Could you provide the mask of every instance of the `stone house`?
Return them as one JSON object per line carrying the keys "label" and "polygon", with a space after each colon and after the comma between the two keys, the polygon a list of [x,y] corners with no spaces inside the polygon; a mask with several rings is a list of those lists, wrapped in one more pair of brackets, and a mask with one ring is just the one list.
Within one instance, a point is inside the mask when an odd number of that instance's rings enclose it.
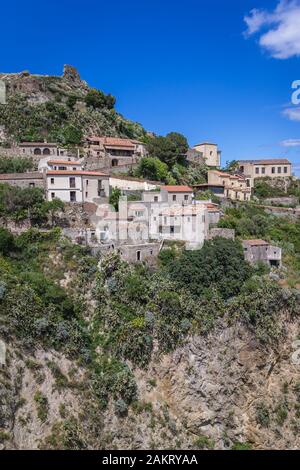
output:
{"label": "stone house", "polygon": [[36,156],[40,157],[43,156],[55,156],[59,155],[58,144],[54,143],[40,142],[21,142],[23,143],[19,143],[18,148],[19,148],[19,152],[25,156],[31,157]]}
{"label": "stone house", "polygon": [[250,180],[250,185],[253,186],[256,178],[268,177],[273,178],[279,178],[288,177],[292,176],[292,167],[291,162],[287,159],[262,159],[258,160],[242,160],[238,161],[239,171],[244,175],[247,180]]}
{"label": "stone house", "polygon": [[146,155],[146,149],[144,144],[136,140],[107,137],[90,136],[86,141],[85,145],[88,165],[93,164],[98,168],[104,168],[108,169],[117,167],[120,168],[124,167],[129,168],[137,164],[140,158]]}
{"label": "stone house", "polygon": [[232,175],[232,174],[216,170],[208,170],[208,185],[215,185],[224,187],[224,192],[221,196],[232,200],[249,201],[251,198],[251,187],[249,182],[244,176],[237,174]]}
{"label": "stone house", "polygon": [[99,202],[106,200],[109,196],[109,176],[101,172],[86,171],[80,170],[50,170],[46,172],[46,194],[47,200],[51,200],[57,198],[65,202],[83,203],[86,202],[95,202],[95,200]]}
{"label": "stone house", "polygon": [[74,171],[83,170],[83,162],[80,161],[68,160],[50,159],[43,164],[39,166],[39,169],[55,170],[64,171],[69,170]]}
{"label": "stone house", "polygon": [[[206,142],[195,145],[187,155],[187,158],[190,162],[195,163],[197,162],[202,163],[204,162],[208,166],[219,168],[221,164],[221,152],[218,148],[217,144]],[[197,159],[197,154],[199,155]]]}
{"label": "stone house", "polygon": [[17,186],[21,188],[32,188],[37,187],[45,190],[45,178],[43,174],[39,172],[26,172],[24,173],[2,174],[0,174],[0,183],[4,183],[8,184],[12,186]]}
{"label": "stone house", "polygon": [[250,264],[254,264],[260,261],[272,267],[281,267],[282,252],[281,248],[272,245],[265,241],[260,239],[255,240],[243,240],[242,244],[243,244],[245,260],[249,262]]}

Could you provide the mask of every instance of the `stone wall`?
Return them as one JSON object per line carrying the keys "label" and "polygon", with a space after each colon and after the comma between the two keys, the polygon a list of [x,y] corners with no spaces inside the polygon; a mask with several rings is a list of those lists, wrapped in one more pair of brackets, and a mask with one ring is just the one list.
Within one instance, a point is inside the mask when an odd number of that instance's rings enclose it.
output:
{"label": "stone wall", "polygon": [[220,228],[213,228],[209,230],[208,236],[208,240],[211,240],[217,237],[225,238],[228,239],[235,240],[235,231],[234,229]]}

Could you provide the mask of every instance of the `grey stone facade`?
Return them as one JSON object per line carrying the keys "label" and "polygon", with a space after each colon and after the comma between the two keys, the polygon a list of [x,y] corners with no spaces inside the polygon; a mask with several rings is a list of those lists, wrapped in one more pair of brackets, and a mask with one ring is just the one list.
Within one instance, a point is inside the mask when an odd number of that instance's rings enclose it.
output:
{"label": "grey stone facade", "polygon": [[43,189],[45,189],[45,179],[43,174],[39,172],[27,172],[25,173],[2,174],[0,174],[0,183],[4,183],[8,184],[12,186],[17,186],[21,188],[36,187]]}
{"label": "grey stone facade", "polygon": [[245,260],[251,264],[255,264],[258,262],[262,262],[272,267],[281,267],[282,251],[280,247],[274,246],[263,240],[244,240],[243,242],[244,254]]}

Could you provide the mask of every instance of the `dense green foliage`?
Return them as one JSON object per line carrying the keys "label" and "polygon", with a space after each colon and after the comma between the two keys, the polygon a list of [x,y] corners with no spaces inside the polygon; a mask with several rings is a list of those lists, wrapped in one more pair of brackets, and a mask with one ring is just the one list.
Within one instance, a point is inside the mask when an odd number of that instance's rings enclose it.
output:
{"label": "dense green foliage", "polygon": [[[33,170],[34,168],[34,164],[31,158],[21,158],[13,157],[15,158],[5,157],[0,157],[0,173],[21,173],[29,170]],[[0,155],[1,153],[1,148],[0,150]]]}
{"label": "dense green foliage", "polygon": [[286,178],[288,179],[278,178],[274,179],[267,177],[264,178],[256,178],[254,186],[254,194],[258,199],[262,200],[266,198],[278,198],[282,197],[295,196],[300,203],[300,179]]}
{"label": "dense green foliage", "polygon": [[180,286],[186,288],[195,296],[210,296],[213,289],[217,289],[221,296],[226,299],[238,294],[243,284],[251,275],[252,271],[249,265],[245,262],[242,248],[240,243],[221,238],[217,238],[211,241],[206,241],[202,249],[198,251],[185,251],[168,266],[169,271]]}
{"label": "dense green foliage", "polygon": [[186,138],[182,135],[175,132],[171,132],[164,137],[162,136],[155,137],[148,139],[147,144],[147,148],[150,156],[155,157],[167,164],[170,170],[176,163],[185,163],[186,159],[186,154],[188,150],[188,144]]}
{"label": "dense green foliage", "polygon": [[95,109],[103,109],[101,108],[113,109],[116,101],[114,97],[111,95],[106,95],[101,91],[96,89],[92,89],[90,90],[89,90],[85,97],[85,103],[89,106]]}
{"label": "dense green foliage", "polygon": [[273,242],[283,248],[284,259],[284,263],[288,271],[288,279],[289,285],[293,286],[300,282],[300,219],[296,220],[285,217],[278,217],[268,214],[262,209],[254,205],[246,204],[238,208],[226,209],[225,216],[219,223],[219,227],[235,229],[237,236],[244,239],[251,238],[262,238],[269,242]]}
{"label": "dense green foliage", "polygon": [[141,177],[150,180],[164,182],[170,182],[170,175],[168,171],[168,166],[157,158],[153,157],[143,157],[139,162],[138,166],[134,172],[135,176]]}
{"label": "dense green foliage", "polygon": [[41,224],[47,222],[49,216],[52,224],[56,213],[63,210],[64,206],[63,202],[56,199],[52,201],[45,201],[43,189],[37,188],[25,188],[15,187],[5,184],[0,184],[0,217],[17,221],[28,219],[34,224]]}

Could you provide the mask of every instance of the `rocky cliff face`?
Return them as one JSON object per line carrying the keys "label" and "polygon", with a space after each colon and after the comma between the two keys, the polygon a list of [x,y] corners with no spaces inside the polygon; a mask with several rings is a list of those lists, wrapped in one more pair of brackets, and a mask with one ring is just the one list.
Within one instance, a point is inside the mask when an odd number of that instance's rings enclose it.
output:
{"label": "rocky cliff face", "polygon": [[[139,138],[145,135],[145,131],[140,124],[127,120],[114,110],[114,98],[100,91],[90,88],[86,82],[82,80],[76,68],[65,64],[62,76],[55,76],[31,74],[27,71],[16,73],[0,73],[0,80],[5,83],[6,93],[6,104],[0,104],[0,143],[8,147],[19,141],[42,141],[46,140],[68,145],[79,144],[85,136],[96,134],[120,137]],[[86,100],[87,94],[96,92],[96,102]]]}
{"label": "rocky cliff face", "polygon": [[[196,336],[188,339],[185,344],[171,354],[160,357],[154,357],[146,371],[135,370],[139,399],[136,406],[131,407],[127,416],[119,417],[111,406],[101,414],[89,396],[84,370],[57,353],[38,351],[33,359],[10,351],[10,371],[1,370],[2,386],[2,397],[1,420],[9,431],[10,438],[4,442],[5,447],[22,449],[44,447],[67,446],[67,439],[77,447],[134,449],[145,448],[177,449],[250,447],[254,449],[299,449],[300,403],[300,366],[293,363],[292,355],[295,351],[293,344],[299,332],[299,321],[288,324],[286,341],[274,349],[261,347],[249,330],[238,324],[229,327],[221,322],[207,338]],[[7,384],[4,393],[3,380]],[[282,315],[281,322],[287,321]]]}

